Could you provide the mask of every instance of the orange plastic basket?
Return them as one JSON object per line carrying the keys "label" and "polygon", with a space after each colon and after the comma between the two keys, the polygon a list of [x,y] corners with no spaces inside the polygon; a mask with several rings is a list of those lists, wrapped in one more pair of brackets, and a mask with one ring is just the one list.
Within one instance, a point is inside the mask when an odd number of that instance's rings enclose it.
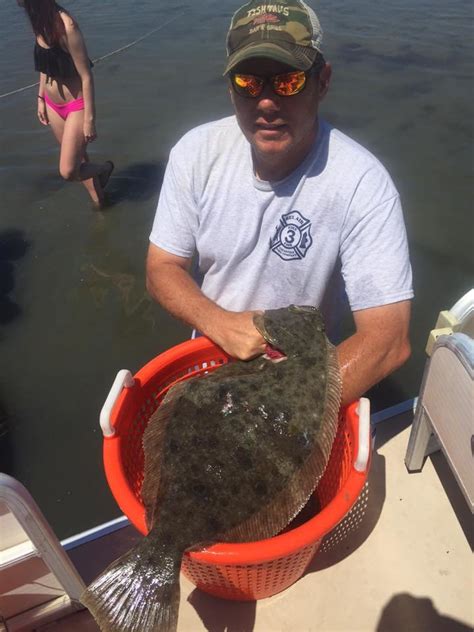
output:
{"label": "orange plastic basket", "polygon": [[[187,553],[183,556],[182,571],[199,589],[219,597],[237,600],[252,600],[264,598],[282,591],[301,577],[318,548],[323,537],[338,524],[351,508],[359,496],[366,481],[370,460],[370,441],[368,400],[360,400],[360,409],[364,408],[364,428],[359,422],[358,401],[341,411],[338,431],[326,471],[315,492],[320,510],[300,526],[291,527],[275,537],[257,542],[216,544],[203,550]],[[147,533],[144,507],[141,501],[141,489],[143,478],[143,461],[142,436],[149,419],[170,387],[178,381],[207,372],[231,360],[222,350],[206,338],[202,337],[178,345],[154,358],[133,377],[125,370],[119,372],[101,413],[101,424],[104,436],[103,455],[107,481],[118,505],[134,526],[143,534]]]}

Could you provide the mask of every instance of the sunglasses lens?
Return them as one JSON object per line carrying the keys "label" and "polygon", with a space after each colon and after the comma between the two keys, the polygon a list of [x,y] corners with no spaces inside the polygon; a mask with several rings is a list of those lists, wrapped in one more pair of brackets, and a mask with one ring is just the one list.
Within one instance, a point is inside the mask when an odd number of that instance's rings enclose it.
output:
{"label": "sunglasses lens", "polygon": [[304,88],[306,81],[306,74],[302,71],[298,71],[277,75],[275,75],[273,83],[274,90],[278,95],[285,96],[292,96],[300,92]]}
{"label": "sunglasses lens", "polygon": [[263,83],[262,79],[253,75],[238,74],[234,74],[232,78],[234,87],[237,93],[249,97],[258,97],[262,90]]}

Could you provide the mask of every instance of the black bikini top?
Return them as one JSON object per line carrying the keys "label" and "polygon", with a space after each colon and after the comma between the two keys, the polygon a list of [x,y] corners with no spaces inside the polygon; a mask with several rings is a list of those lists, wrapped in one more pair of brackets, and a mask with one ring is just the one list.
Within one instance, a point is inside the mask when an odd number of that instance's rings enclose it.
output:
{"label": "black bikini top", "polygon": [[[70,54],[63,49],[58,43],[50,48],[45,48],[36,43],[34,49],[34,54],[35,70],[45,74],[49,77],[55,79],[64,79],[78,76],[78,73]],[[91,69],[94,65],[89,59]]]}

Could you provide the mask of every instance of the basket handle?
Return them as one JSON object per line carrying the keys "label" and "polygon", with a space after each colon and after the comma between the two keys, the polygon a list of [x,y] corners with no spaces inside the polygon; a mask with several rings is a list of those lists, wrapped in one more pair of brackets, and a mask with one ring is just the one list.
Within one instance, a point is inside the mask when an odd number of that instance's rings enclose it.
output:
{"label": "basket handle", "polygon": [[370,401],[366,398],[360,398],[357,408],[357,412],[359,419],[359,432],[358,451],[354,466],[355,470],[359,472],[365,472],[367,468],[370,452],[371,437],[370,428]]}
{"label": "basket handle", "polygon": [[118,372],[110,391],[100,413],[100,424],[102,431],[104,437],[111,437],[115,434],[115,430],[112,425],[110,418],[112,410],[116,402],[124,387],[131,388],[135,382],[130,370],[123,369]]}

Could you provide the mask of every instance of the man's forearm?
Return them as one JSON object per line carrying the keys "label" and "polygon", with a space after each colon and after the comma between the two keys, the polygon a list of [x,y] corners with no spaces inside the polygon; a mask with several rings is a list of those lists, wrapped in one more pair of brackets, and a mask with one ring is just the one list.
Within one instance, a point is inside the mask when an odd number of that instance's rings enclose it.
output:
{"label": "man's forearm", "polygon": [[218,305],[206,297],[186,270],[175,265],[163,263],[154,275],[148,275],[147,288],[152,297],[158,302],[173,316],[205,334],[208,334],[209,326],[225,312]]}
{"label": "man's forearm", "polygon": [[343,385],[342,398],[342,405],[346,405],[362,396],[366,391],[400,366],[407,360],[410,354],[409,344],[405,341],[391,345],[384,345],[373,340],[370,336],[356,333],[336,347]]}
{"label": "man's forearm", "polygon": [[253,320],[254,311],[235,312],[224,309],[205,296],[201,290],[189,274],[189,261],[172,256],[152,245],[149,250],[147,265],[147,288],[152,297],[174,316],[207,336],[230,355],[243,360],[249,359],[264,352],[266,342],[255,327]]}

